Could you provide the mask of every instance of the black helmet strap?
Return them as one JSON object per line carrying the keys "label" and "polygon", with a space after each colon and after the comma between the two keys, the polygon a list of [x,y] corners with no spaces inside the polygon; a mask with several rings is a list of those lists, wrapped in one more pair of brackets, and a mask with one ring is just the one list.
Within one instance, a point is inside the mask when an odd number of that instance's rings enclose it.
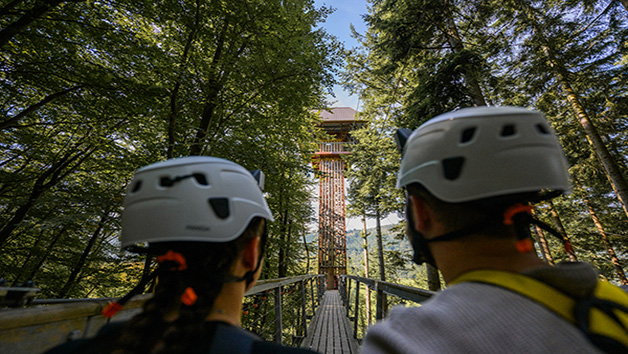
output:
{"label": "black helmet strap", "polygon": [[[506,209],[504,213],[504,218],[503,223],[507,225],[513,225],[517,235],[517,247],[520,252],[524,253],[534,251],[530,237],[529,227],[533,224],[555,236],[562,242],[567,253],[573,254],[573,248],[570,241],[567,236],[562,234],[549,225],[533,217],[530,213],[532,207],[516,204]],[[428,245],[429,243],[438,242],[445,242],[455,240],[478,232],[486,228],[489,223],[488,217],[482,221],[463,228],[446,233],[428,240],[421,233],[417,231],[409,211],[409,200],[406,203],[406,218],[408,225],[408,236],[414,252],[413,261],[419,265],[426,263],[436,266],[434,257]]]}

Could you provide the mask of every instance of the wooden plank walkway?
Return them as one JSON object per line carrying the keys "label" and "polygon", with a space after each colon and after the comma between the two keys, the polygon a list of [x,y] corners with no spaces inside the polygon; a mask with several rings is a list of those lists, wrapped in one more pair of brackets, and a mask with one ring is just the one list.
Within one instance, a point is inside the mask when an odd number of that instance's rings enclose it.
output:
{"label": "wooden plank walkway", "polygon": [[324,354],[358,354],[358,342],[353,336],[353,332],[349,320],[346,316],[346,308],[343,306],[341,298],[337,290],[327,290],[315,315],[308,329],[308,335],[302,343],[301,347],[317,351]]}

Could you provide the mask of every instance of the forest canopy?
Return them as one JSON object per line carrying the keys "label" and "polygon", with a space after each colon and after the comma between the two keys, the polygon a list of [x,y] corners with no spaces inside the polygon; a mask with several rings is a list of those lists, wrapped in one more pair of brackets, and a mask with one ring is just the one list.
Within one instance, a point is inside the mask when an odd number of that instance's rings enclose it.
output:
{"label": "forest canopy", "polygon": [[302,237],[312,216],[309,189],[313,179],[309,165],[317,110],[322,108],[339,66],[341,44],[319,26],[332,9],[315,7],[311,0],[149,1],[123,0],[99,1],[3,1],[0,10],[0,224],[0,275],[10,286],[34,279],[46,297],[98,297],[119,295],[135,283],[144,268],[143,260],[118,251],[119,220],[125,188],[135,168],[164,159],[192,155],[209,155],[227,158],[251,169],[261,169],[266,175],[266,191],[276,222],[270,227],[271,240],[266,278],[304,272]]}
{"label": "forest canopy", "polygon": [[[394,174],[400,157],[392,141],[395,128],[415,128],[432,117],[452,110],[479,105],[508,105],[523,106],[543,112],[558,135],[569,160],[572,190],[570,195],[536,206],[536,216],[565,233],[572,241],[575,251],[567,255],[559,239],[545,235],[542,230],[533,229],[539,254],[550,264],[565,260],[584,260],[596,265],[603,276],[618,283],[628,284],[624,271],[627,260],[626,247],[628,243],[628,135],[628,1],[458,1],[428,0],[370,0],[366,33],[354,33],[361,45],[348,53],[346,66],[342,74],[347,89],[361,97],[361,118],[371,121],[368,127],[355,133],[356,143],[351,161],[358,169],[352,172],[349,211],[377,219],[380,210],[390,211],[400,197],[394,190]],[[367,170],[380,165],[378,179]],[[402,207],[396,207],[395,211],[403,213]]]}
{"label": "forest canopy", "polygon": [[[273,278],[315,271],[314,251],[305,237],[315,212],[310,201],[316,177],[309,162],[322,133],[316,129],[317,111],[327,106],[326,95],[339,77],[347,91],[360,95],[360,118],[370,123],[354,133],[347,210],[352,216],[375,219],[403,212],[403,195],[394,186],[399,159],[392,136],[396,128],[415,128],[436,115],[460,108],[481,105],[516,105],[538,110],[546,114],[568,157],[573,193],[535,207],[538,218],[562,230],[573,241],[574,253],[566,254],[560,241],[534,229],[537,251],[549,263],[576,259],[594,263],[605,278],[628,285],[625,273],[628,241],[628,0],[520,1],[369,0],[366,33],[354,33],[360,46],[347,50],[320,26],[333,9],[315,6],[313,0],[139,0],[39,0],[7,1],[0,3],[0,276],[13,286],[33,279],[42,289],[41,297],[103,297],[123,295],[150,265],[141,257],[119,251],[118,235],[125,187],[136,168],[154,162],[188,155],[209,155],[227,158],[249,169],[261,169],[267,175],[265,192],[274,215],[264,277]],[[406,249],[391,244],[403,240],[403,225],[397,225],[377,260],[379,276],[410,273],[399,268],[411,265]],[[430,289],[439,277],[427,274]],[[419,287],[427,287],[421,274]]]}

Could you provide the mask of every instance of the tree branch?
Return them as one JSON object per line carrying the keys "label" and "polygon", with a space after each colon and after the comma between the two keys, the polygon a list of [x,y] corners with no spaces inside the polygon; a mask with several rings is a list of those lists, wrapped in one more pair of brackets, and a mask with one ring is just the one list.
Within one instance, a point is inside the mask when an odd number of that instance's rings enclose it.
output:
{"label": "tree branch", "polygon": [[0,123],[0,131],[3,130],[15,127],[18,127],[18,122],[27,115],[36,111],[48,103],[58,98],[66,95],[71,92],[79,89],[84,86],[80,85],[79,86],[75,86],[68,89],[51,94],[47,96],[40,101],[28,107],[13,117]]}
{"label": "tree branch", "polygon": [[[39,18],[44,14],[65,1],[61,0],[49,0],[47,1],[38,1],[33,8],[27,11],[23,16],[0,31],[0,47],[4,47],[16,34],[24,30],[33,22]],[[10,4],[6,6],[12,5]]]}

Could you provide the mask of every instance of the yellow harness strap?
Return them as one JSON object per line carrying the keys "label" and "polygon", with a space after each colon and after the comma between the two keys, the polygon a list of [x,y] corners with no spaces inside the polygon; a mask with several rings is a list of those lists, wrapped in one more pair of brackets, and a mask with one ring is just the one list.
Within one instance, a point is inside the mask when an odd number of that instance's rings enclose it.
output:
{"label": "yellow harness strap", "polygon": [[[509,272],[492,270],[475,270],[461,275],[448,284],[451,285],[466,282],[476,282],[494,285],[512,291],[540,304],[572,324],[576,324],[574,310],[577,303],[575,299],[544,283],[521,274]],[[593,334],[605,336],[615,340],[628,347],[628,313],[614,308],[612,312],[620,322],[617,321],[596,307],[592,307],[589,312],[589,322],[588,331]],[[599,281],[594,292],[594,299],[605,300],[628,308],[628,294],[620,288],[606,282]]]}

